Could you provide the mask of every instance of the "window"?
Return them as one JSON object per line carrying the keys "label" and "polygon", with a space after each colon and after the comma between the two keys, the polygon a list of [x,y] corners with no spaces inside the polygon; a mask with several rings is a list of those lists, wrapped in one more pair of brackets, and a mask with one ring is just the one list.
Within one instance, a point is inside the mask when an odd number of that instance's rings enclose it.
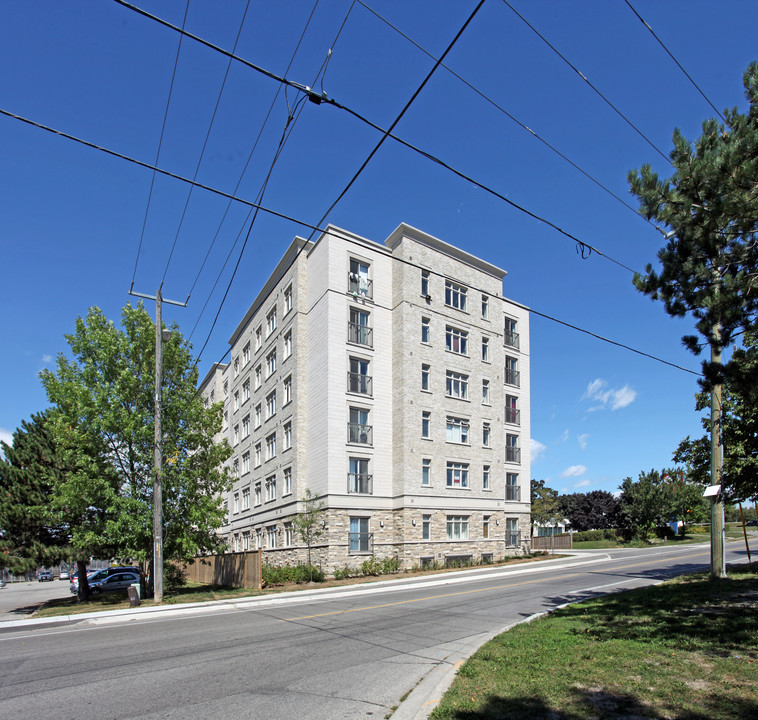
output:
{"label": "window", "polygon": [[490,465],[484,465],[482,473],[482,486],[484,490],[490,490]]}
{"label": "window", "polygon": [[284,346],[283,359],[287,360],[286,359],[291,356],[292,352],[292,331],[290,330],[285,334],[284,339]]}
{"label": "window", "polygon": [[423,317],[421,321],[421,342],[426,344],[430,344],[430,319]]}
{"label": "window", "polygon": [[288,547],[294,545],[294,537],[293,524],[290,522],[284,522],[284,545]]}
{"label": "window", "polygon": [[289,450],[292,446],[292,426],[291,422],[286,422],[283,427],[283,436],[284,434],[283,443],[283,450]]}
{"label": "window", "polygon": [[248,451],[243,454],[242,459],[242,470],[243,474],[250,471],[250,452]]}
{"label": "window", "polygon": [[242,536],[242,551],[250,551],[250,531],[243,531]]}
{"label": "window", "polygon": [[239,424],[235,424],[233,430],[233,443],[236,444],[239,442]]}
{"label": "window", "polygon": [[505,523],[505,538],[506,546],[519,546],[520,534],[518,530],[518,518],[506,518]]}
{"label": "window", "polygon": [[421,434],[422,438],[430,438],[431,411],[422,411],[422,421]]}
{"label": "window", "polygon": [[517,331],[517,321],[509,318],[505,318],[504,337],[504,343],[506,346],[518,349],[520,346],[520,342],[519,335]]}
{"label": "window", "polygon": [[467,391],[468,387],[468,375],[461,374],[453,371],[448,370],[446,374],[446,396],[461,399],[467,399],[468,395]]}
{"label": "window", "polygon": [[466,297],[467,289],[464,287],[450,281],[445,281],[445,305],[464,311],[466,310]]}
{"label": "window", "polygon": [[266,358],[267,377],[273,375],[276,370],[277,362],[276,350],[271,351]]}
{"label": "window", "polygon": [[254,502],[256,506],[261,505],[262,499],[262,491],[261,482],[256,482],[254,490]]}
{"label": "window", "polygon": [[482,536],[485,540],[489,538],[489,531],[490,515],[483,515],[482,532]]}
{"label": "window", "polygon": [[505,402],[505,423],[520,425],[520,414],[517,405],[518,398],[516,396],[506,395]]}
{"label": "window", "polygon": [[292,378],[293,377],[289,376],[283,380],[283,392],[284,396],[283,401],[283,405],[287,405],[292,399]]}
{"label": "window", "polygon": [[372,330],[369,326],[370,317],[370,313],[364,310],[357,308],[350,308],[348,330],[348,341],[369,347],[373,347]]}
{"label": "window", "polygon": [[223,505],[223,510],[224,514],[225,522],[228,522],[229,510],[228,500],[224,500]]}
{"label": "window", "polygon": [[239,512],[239,493],[235,492],[233,496],[233,513],[236,514]]}
{"label": "window", "polygon": [[481,313],[482,319],[489,319],[489,299],[487,295],[481,295]]}
{"label": "window", "polygon": [[251,488],[247,487],[242,490],[242,510],[250,510],[250,489]]}
{"label": "window", "polygon": [[506,473],[505,500],[520,501],[519,475],[516,473]]}
{"label": "window", "polygon": [[490,446],[491,438],[491,427],[490,422],[484,422],[482,432],[482,440],[483,446],[488,447]]}
{"label": "window", "polygon": [[486,362],[490,362],[489,345],[489,338],[483,336],[482,341],[482,361]]}
{"label": "window", "polygon": [[267,420],[274,416],[276,412],[276,391],[272,391],[266,398],[266,418]]}
{"label": "window", "polygon": [[348,287],[348,291],[355,296],[359,295],[363,297],[372,298],[372,283],[369,277],[369,265],[367,262],[351,258],[349,264]]}
{"label": "window", "polygon": [[283,474],[283,478],[282,495],[287,495],[292,493],[292,469],[288,467],[284,469]]}
{"label": "window", "polygon": [[267,316],[266,321],[266,337],[268,337],[276,330],[277,324],[277,319],[276,308],[274,307]]}
{"label": "window", "polygon": [[369,459],[352,457],[349,460],[348,487],[348,493],[372,494],[372,477],[369,473]]}
{"label": "window", "polygon": [[262,328],[260,325],[255,332],[255,347],[256,351],[260,350],[262,343]]}
{"label": "window", "polygon": [[239,460],[235,459],[232,464],[232,473],[234,477],[239,477]]}
{"label": "window", "polygon": [[242,390],[242,402],[244,403],[250,399],[250,383],[249,379],[243,383]]}
{"label": "window", "polygon": [[284,294],[284,313],[285,315],[292,310],[293,304],[293,295],[292,286],[290,285],[285,289]]}
{"label": "window", "polygon": [[430,365],[426,364],[422,364],[421,377],[421,389],[425,391],[430,391]]}
{"label": "window", "polygon": [[249,342],[244,345],[243,351],[243,365],[247,365],[249,363],[251,355],[250,344]]}
{"label": "window", "polygon": [[369,518],[361,517],[350,517],[349,548],[349,553],[369,553],[372,549],[371,535],[369,532]]}
{"label": "window", "polygon": [[348,392],[368,395],[372,395],[372,379],[369,373],[369,361],[364,359],[352,357],[349,360],[348,383]]}
{"label": "window", "polygon": [[247,438],[250,434],[250,416],[249,414],[244,417],[242,424],[242,437]]}
{"label": "window", "polygon": [[235,391],[233,395],[233,408],[235,412],[239,409],[240,401],[240,396],[239,391]]}
{"label": "window", "polygon": [[448,487],[459,488],[468,488],[468,473],[469,467],[468,463],[463,463],[448,461],[447,464],[447,476],[446,483]]}
{"label": "window", "polygon": [[254,459],[255,463],[255,467],[259,467],[262,463],[262,444],[258,442],[255,446],[254,451],[255,454]]}
{"label": "window", "polygon": [[431,486],[431,459],[425,457],[422,461],[422,473],[421,484],[424,486]]}
{"label": "window", "polygon": [[228,411],[224,409],[223,418],[223,431],[225,434],[227,427],[228,429]]}
{"label": "window", "polygon": [[349,408],[348,437],[348,442],[355,443],[372,444],[372,427],[369,423],[369,410],[355,407]]}
{"label": "window", "polygon": [[520,449],[518,446],[518,435],[506,434],[506,461],[509,462],[520,463]]}
{"label": "window", "polygon": [[429,290],[429,283],[430,273],[426,270],[421,270],[421,296],[427,297],[430,295]]}
{"label": "window", "polygon": [[446,438],[448,442],[467,444],[468,442],[469,421],[466,419],[448,416],[446,426]]}
{"label": "window", "polygon": [[266,540],[267,548],[272,549],[276,549],[276,540],[277,534],[275,525],[266,527]]}
{"label": "window", "polygon": [[239,356],[235,357],[233,365],[234,375],[235,379],[239,374],[239,369],[240,367]]}
{"label": "window", "polygon": [[490,381],[487,379],[482,379],[482,400],[483,404],[488,405],[490,404]]}
{"label": "window", "polygon": [[266,460],[272,460],[276,455],[276,433],[273,433],[266,438]]}
{"label": "window", "polygon": [[447,540],[468,540],[468,516],[453,515],[455,516],[447,516]]}
{"label": "window", "polygon": [[260,427],[261,423],[262,415],[262,408],[260,402],[256,406],[254,411],[255,425],[256,428]]}
{"label": "window", "polygon": [[520,386],[520,375],[518,369],[518,362],[516,357],[506,356],[505,361],[505,383],[516,387]]}
{"label": "window", "polygon": [[255,381],[255,389],[257,390],[261,387],[262,381],[262,369],[260,363],[255,369],[254,373]]}
{"label": "window", "polygon": [[429,540],[430,538],[431,514],[422,514],[422,539]]}
{"label": "window", "polygon": [[265,480],[265,501],[268,502],[274,501],[276,498],[276,480],[275,476],[271,476]]}
{"label": "window", "polygon": [[449,326],[446,326],[446,350],[463,355],[467,355],[467,346],[468,332]]}
{"label": "window", "polygon": [[228,380],[225,380],[223,384],[223,388],[224,398],[228,397],[228,388],[229,390]]}

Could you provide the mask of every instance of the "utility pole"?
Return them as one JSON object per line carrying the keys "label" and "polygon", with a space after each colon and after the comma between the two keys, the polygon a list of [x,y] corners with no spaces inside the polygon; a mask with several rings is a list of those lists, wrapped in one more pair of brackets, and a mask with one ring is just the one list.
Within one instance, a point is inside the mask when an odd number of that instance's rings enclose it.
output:
{"label": "utility pole", "polygon": [[186,308],[186,303],[162,299],[162,284],[154,297],[129,291],[131,295],[156,301],[155,389],[154,398],[154,465],[153,488],[153,585],[154,601],[158,603],[162,602],[164,570],[163,563],[163,523],[162,500],[162,380],[163,358],[163,342],[171,337],[171,332],[162,328],[162,302]]}
{"label": "utility pole", "polygon": [[[723,485],[722,479],[723,467],[722,422],[722,385],[720,381],[711,388],[711,484],[719,488],[716,494],[711,497],[711,578],[726,578]],[[715,343],[711,343],[711,363],[721,365],[721,352],[719,343],[721,338],[721,323],[716,323],[713,329]]]}

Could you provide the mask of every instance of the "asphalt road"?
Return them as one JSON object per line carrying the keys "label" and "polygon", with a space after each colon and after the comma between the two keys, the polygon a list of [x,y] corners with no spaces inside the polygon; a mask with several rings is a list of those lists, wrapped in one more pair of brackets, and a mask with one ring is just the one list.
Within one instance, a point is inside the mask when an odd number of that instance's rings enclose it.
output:
{"label": "asphalt road", "polygon": [[[673,575],[709,566],[708,545],[597,552],[554,563],[538,563],[511,569],[484,569],[412,580],[282,595],[208,608],[186,608],[119,618],[111,615],[61,624],[0,628],[0,718],[41,717],[49,719],[166,718],[173,720],[306,718],[310,720],[384,718],[405,694],[421,683],[394,717],[399,718],[421,717],[441,692],[440,681],[482,642],[508,626],[556,606],[594,595],[658,582]],[[746,562],[744,545],[728,543],[727,562]]]}
{"label": "asphalt road", "polygon": [[48,600],[70,597],[70,585],[69,581],[54,580],[50,582],[39,582],[35,580],[30,582],[23,582],[7,583],[5,588],[0,589],[0,622],[20,618],[27,617]]}

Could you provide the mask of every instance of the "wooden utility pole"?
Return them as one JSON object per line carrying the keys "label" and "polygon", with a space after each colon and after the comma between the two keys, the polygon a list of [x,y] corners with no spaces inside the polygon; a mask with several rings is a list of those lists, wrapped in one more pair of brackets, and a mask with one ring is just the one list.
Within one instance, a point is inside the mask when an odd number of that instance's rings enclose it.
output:
{"label": "wooden utility pole", "polygon": [[[726,578],[724,514],[723,487],[722,479],[723,467],[722,422],[722,385],[720,381],[711,388],[711,480],[712,486],[719,486],[719,491],[711,499],[711,578]],[[721,353],[720,348],[717,344],[711,343],[711,363],[721,365]],[[714,338],[718,344],[721,337],[721,326],[718,322],[714,327]]]}

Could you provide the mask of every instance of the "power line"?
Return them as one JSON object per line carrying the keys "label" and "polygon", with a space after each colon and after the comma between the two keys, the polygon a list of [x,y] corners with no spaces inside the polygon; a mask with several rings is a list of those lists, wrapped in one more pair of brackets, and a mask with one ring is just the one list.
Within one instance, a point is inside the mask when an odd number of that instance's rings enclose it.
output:
{"label": "power line", "polygon": [[628,0],[624,0],[626,4],[636,16],[649,31],[677,66],[692,84],[720,118],[722,122],[726,122],[725,118],[706,95],[704,92],[669,50],[663,42],[654,31],[650,25],[646,22]]}
{"label": "power line", "polygon": [[589,80],[578,68],[574,65],[554,46],[506,0],[501,1],[520,19],[560,58],[612,109],[643,139],[663,158],[670,163],[670,158],[663,153],[659,148],[596,87]]}

